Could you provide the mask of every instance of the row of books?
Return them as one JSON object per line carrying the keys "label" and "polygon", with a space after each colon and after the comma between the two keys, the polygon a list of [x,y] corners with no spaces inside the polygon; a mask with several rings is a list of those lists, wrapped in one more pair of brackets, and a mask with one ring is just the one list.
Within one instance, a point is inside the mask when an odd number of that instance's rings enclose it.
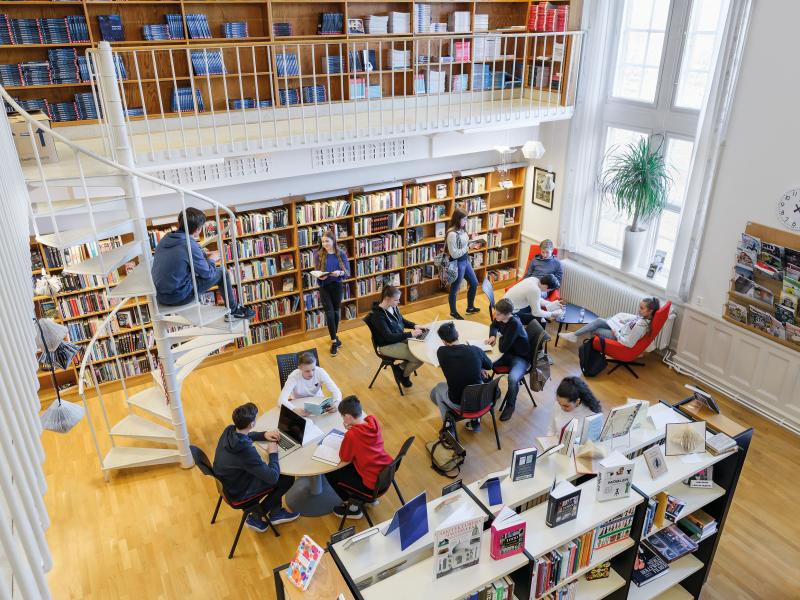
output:
{"label": "row of books", "polygon": [[504,268],[502,269],[492,269],[487,272],[487,276],[492,283],[503,281],[512,280],[516,279],[517,275],[517,270],[514,268]]}
{"label": "row of books", "polygon": [[[488,250],[487,257],[487,262],[490,266],[504,262],[508,261],[510,256],[509,247],[505,247],[500,249],[492,249]],[[473,256],[482,256],[482,254],[477,254]]]}
{"label": "row of books", "polygon": [[322,306],[321,298],[319,290],[315,290],[309,291],[303,293],[302,303],[305,311],[307,311],[319,308]]}
{"label": "row of books", "polygon": [[317,249],[307,249],[299,252],[300,267],[303,269],[316,268],[317,260]]}
{"label": "row of books", "polygon": [[85,57],[79,56],[74,48],[48,49],[48,60],[28,61],[16,64],[0,64],[0,82],[6,87],[39,86],[44,85],[77,83],[90,81],[90,75],[87,61]]}
{"label": "row of books", "polygon": [[486,177],[482,175],[478,176],[457,178],[455,181],[455,195],[459,196],[467,194],[479,194],[486,191]]}
{"label": "row of books", "polygon": [[223,24],[223,34],[225,38],[249,38],[248,26],[247,22],[227,22]]}
{"label": "row of books", "polygon": [[227,73],[222,54],[222,50],[199,50],[190,52],[190,59],[192,66],[195,75],[223,74]]}
{"label": "row of books", "polygon": [[205,111],[204,103],[201,90],[188,87],[174,87],[171,101],[171,111],[175,113],[180,112],[195,112],[193,111],[201,112]]}
{"label": "row of books", "polygon": [[398,249],[403,245],[402,240],[402,236],[398,233],[391,233],[369,238],[362,238],[355,241],[356,256],[362,256]]}
{"label": "row of books", "polygon": [[[234,224],[237,235],[242,235],[268,231],[277,228],[281,228],[289,226],[289,208],[282,208],[272,209],[262,212],[251,212],[237,215],[235,219]],[[227,230],[229,226],[229,218],[223,219],[223,227]]]}
{"label": "row of books", "polygon": [[[240,260],[251,258],[259,258],[266,254],[272,253],[276,253],[289,247],[289,242],[287,236],[283,234],[267,234],[259,237],[236,239],[236,245],[238,256]],[[224,245],[223,255],[226,262],[233,262],[233,257],[232,245],[227,241]]]}
{"label": "row of books", "polygon": [[401,286],[400,272],[393,272],[363,279],[357,280],[357,294],[359,298],[377,293],[387,285]]}
{"label": "row of books", "polygon": [[456,206],[457,206],[468,213],[477,213],[486,211],[487,207],[485,198],[481,197],[472,197],[470,198],[462,199],[456,202]]}
{"label": "row of books", "polygon": [[[138,331],[120,335],[114,337],[113,341],[109,338],[99,339],[92,346],[90,353],[92,360],[102,360],[123,354],[128,354],[146,350],[146,337],[142,331]],[[147,343],[152,344],[152,331],[150,337]]]}
{"label": "row of books", "polygon": [[528,30],[536,32],[563,32],[567,30],[569,7],[569,3],[557,4],[549,2],[538,2],[530,5],[528,21]]}
{"label": "row of books", "polygon": [[408,284],[418,284],[430,279],[434,279],[436,276],[434,265],[431,264],[418,267],[408,268],[406,271],[406,280]]}
{"label": "row of books", "polygon": [[472,593],[468,596],[465,596],[463,600],[512,600],[515,598],[514,593],[514,585],[513,580],[509,577],[504,577],[491,583]]}
{"label": "row of books", "polygon": [[[279,273],[278,264],[278,260],[274,257],[268,257],[262,260],[250,261],[240,265],[241,277],[243,282],[274,276]],[[291,266],[287,269],[280,269],[280,271],[289,270],[293,269],[293,257],[290,255],[285,255],[289,257]]]}
{"label": "row of books", "polygon": [[280,104],[284,106],[289,106],[296,105],[300,104],[300,96],[298,90],[295,88],[282,88],[278,90]]}
{"label": "row of books", "polygon": [[[473,253],[469,255],[470,262],[473,269],[477,269],[479,267],[483,266],[484,262],[484,257],[483,253],[477,252],[479,253]],[[462,282],[463,284],[463,279]]]}
{"label": "row of books", "polygon": [[531,598],[542,596],[565,579],[569,578],[577,571],[588,566],[591,562],[594,548],[593,543],[594,531],[590,531],[568,543],[535,559],[533,563],[531,586]]}
{"label": "row of books", "polygon": [[135,376],[150,372],[151,366],[147,355],[141,356],[124,358],[117,361],[110,361],[92,365],[90,373],[98,383],[102,383]]}
{"label": "row of books", "polygon": [[342,34],[344,31],[344,15],[341,13],[319,13],[318,18],[317,33],[323,35]]}
{"label": "row of books", "polygon": [[355,195],[353,199],[356,214],[399,208],[403,207],[402,188],[399,187],[391,190],[372,192],[374,193]]}
{"label": "row of books", "polygon": [[275,288],[272,280],[263,280],[255,283],[244,283],[238,288],[237,298],[240,302],[249,304],[254,302],[267,300],[275,296]]}
{"label": "row of books", "polygon": [[236,110],[260,108],[267,108],[272,107],[272,100],[268,99],[265,100],[261,99],[257,100],[252,98],[235,98],[233,99],[229,99],[229,107]]}
{"label": "row of books", "polygon": [[348,237],[348,231],[346,225],[341,223],[332,223],[329,225],[319,225],[311,227],[298,227],[297,231],[298,241],[298,245],[300,248],[318,245],[322,234],[330,228],[335,232],[337,239],[342,239]]}
{"label": "row of books", "polygon": [[72,15],[64,17],[48,18],[32,18],[10,19],[8,14],[0,14],[0,45],[49,44],[64,44],[90,41],[87,23],[84,15]]}
{"label": "row of books", "polygon": [[[307,330],[319,329],[326,326],[326,319],[324,309],[314,309],[305,313],[305,325]],[[352,303],[342,306],[342,320],[352,320],[356,318],[357,314],[356,306]]]}
{"label": "row of books", "polygon": [[261,343],[282,337],[284,333],[284,325],[282,321],[279,320],[268,323],[250,325],[250,336],[247,338],[241,338],[237,340],[237,347],[246,347],[255,344]]}
{"label": "row of books", "polygon": [[251,305],[256,313],[253,323],[263,322],[275,319],[298,312],[300,305],[300,295],[295,295]]}
{"label": "row of books", "polygon": [[354,222],[356,236],[360,236],[385,232],[397,229],[401,227],[404,217],[403,213],[390,213],[386,214],[357,218]]}
{"label": "row of books", "polygon": [[406,252],[406,264],[410,266],[433,261],[436,255],[440,254],[444,249],[444,243],[436,243],[430,245],[422,246],[414,248]]}
{"label": "row of books", "polygon": [[351,204],[349,200],[343,199],[336,199],[304,204],[296,207],[296,218],[298,224],[303,224],[344,217],[350,214]]}
{"label": "row of books", "polygon": [[392,269],[403,267],[403,256],[402,252],[395,252],[391,254],[380,255],[369,258],[356,261],[356,275],[360,277]]}
{"label": "row of books", "polygon": [[306,104],[310,104],[323,102],[327,101],[326,87],[323,85],[308,85],[302,87],[303,101]]}
{"label": "row of books", "polygon": [[61,274],[60,278],[62,286],[62,292],[78,291],[85,288],[101,286],[106,284],[113,285],[119,282],[118,273],[114,272],[106,277],[95,275],[90,275],[66,273]]}
{"label": "row of books", "polygon": [[514,224],[516,219],[516,208],[506,208],[501,211],[488,213],[488,229],[500,229]]}
{"label": "row of books", "polygon": [[368,83],[367,79],[363,78],[350,78],[348,81],[348,96],[350,100],[367,99],[380,99],[382,96],[382,89],[380,84],[374,83]]}
{"label": "row of books", "polygon": [[482,231],[482,219],[479,215],[474,217],[468,217],[466,222],[465,229],[468,234],[476,234]]}
{"label": "row of books", "polygon": [[108,310],[108,304],[104,293],[100,292],[88,292],[85,294],[72,296],[60,299],[58,304],[62,315],[66,317],[74,317]]}
{"label": "row of books", "polygon": [[442,219],[446,217],[446,206],[443,204],[436,204],[434,205],[426,206],[419,208],[414,208],[407,210],[408,222],[409,226],[428,223]]}

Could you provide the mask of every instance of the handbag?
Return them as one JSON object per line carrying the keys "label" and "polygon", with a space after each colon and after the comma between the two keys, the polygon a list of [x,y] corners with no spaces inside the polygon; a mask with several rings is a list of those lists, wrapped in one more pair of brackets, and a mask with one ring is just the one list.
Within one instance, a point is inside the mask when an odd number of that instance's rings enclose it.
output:
{"label": "handbag", "polygon": [[600,351],[596,350],[593,345],[593,338],[585,339],[578,351],[581,371],[587,377],[593,377],[603,372],[607,367],[607,361],[605,357],[605,338],[599,337]]}
{"label": "handbag", "polygon": [[446,250],[444,250],[434,257],[434,265],[439,269],[439,277],[442,287],[446,287],[455,282],[458,277],[458,268],[457,261],[452,260]]}
{"label": "handbag", "polygon": [[455,426],[454,422],[447,420],[440,431],[438,440],[426,443],[426,447],[431,457],[431,468],[440,474],[451,479],[455,479],[460,473],[461,466],[464,462],[466,457],[466,451],[451,433],[449,426]]}

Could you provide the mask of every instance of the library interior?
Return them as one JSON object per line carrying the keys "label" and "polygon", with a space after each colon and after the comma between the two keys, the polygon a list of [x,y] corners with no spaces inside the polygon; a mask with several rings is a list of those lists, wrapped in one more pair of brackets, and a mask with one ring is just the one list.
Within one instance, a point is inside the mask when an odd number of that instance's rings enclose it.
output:
{"label": "library interior", "polygon": [[15,0],[0,2],[0,90],[7,118],[0,120],[0,244],[0,328],[0,599],[79,600],[268,598],[278,600],[752,600],[800,597],[800,523],[789,510],[800,480],[800,181],[796,108],[800,80],[781,64],[800,6],[792,0]]}

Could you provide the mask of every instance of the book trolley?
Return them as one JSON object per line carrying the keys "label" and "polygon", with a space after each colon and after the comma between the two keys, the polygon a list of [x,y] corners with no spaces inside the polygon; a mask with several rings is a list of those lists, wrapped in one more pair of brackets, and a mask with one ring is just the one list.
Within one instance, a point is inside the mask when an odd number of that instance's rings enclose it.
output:
{"label": "book trolley", "polygon": [[[441,498],[428,502],[429,532],[405,552],[401,552],[398,541],[377,534],[348,546],[345,539],[327,547],[355,597],[365,600],[390,600],[422,597],[449,600],[469,598],[503,577],[513,580],[513,599],[530,600],[561,597],[582,600],[618,599],[641,600],[675,600],[699,597],[711,567],[753,432],[686,399],[673,407],[662,401],[649,407],[650,420],[626,439],[616,440],[614,450],[626,455],[635,465],[631,494],[604,502],[595,501],[596,477],[577,473],[571,457],[553,453],[538,461],[533,479],[512,482],[508,477],[501,484],[503,503],[515,509],[526,524],[525,552],[495,561],[489,556],[491,515],[486,520],[479,564],[438,579],[434,577],[432,533],[443,518],[435,509]],[[631,582],[639,543],[662,528],[654,525],[644,532],[649,499],[660,492],[675,493],[686,503],[675,523],[701,509],[716,520],[716,532],[702,539],[696,550],[672,562],[664,575],[640,587]],[[681,456],[666,456],[668,472],[652,480],[641,452],[664,441],[667,423],[684,423],[705,419],[708,433],[725,432],[737,445],[726,454],[698,453],[686,460]],[[603,539],[612,527],[615,532],[600,545],[592,544],[569,574],[544,590],[531,589],[538,559],[576,539]],[[545,526],[548,493],[555,477],[573,481],[581,491],[577,518],[553,528]],[[455,491],[464,496],[458,501],[476,505],[492,515],[501,505],[489,506],[487,493],[475,482]],[[713,482],[706,488],[691,488],[682,481],[709,467],[713,467]],[[607,577],[587,579],[583,576],[607,561],[611,566]],[[608,528],[592,533],[610,523]]]}

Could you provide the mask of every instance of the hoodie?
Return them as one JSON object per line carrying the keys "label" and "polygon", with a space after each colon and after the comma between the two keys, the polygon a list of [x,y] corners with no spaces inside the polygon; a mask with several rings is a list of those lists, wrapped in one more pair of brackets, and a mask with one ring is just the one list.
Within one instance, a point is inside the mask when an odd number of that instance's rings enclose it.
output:
{"label": "hoodie", "polygon": [[[182,231],[172,231],[162,238],[155,250],[151,272],[157,293],[158,302],[171,305],[179,304],[189,298],[194,289],[191,278],[191,269],[186,246],[186,234]],[[189,236],[195,275],[198,280],[215,280],[218,276],[217,268],[213,262],[209,260],[195,239]]]}
{"label": "hoodie", "polygon": [[265,440],[265,432],[251,432],[246,435],[238,433],[234,425],[229,425],[222,434],[217,445],[213,466],[214,473],[219,478],[228,497],[233,501],[243,500],[248,488],[254,480],[261,480],[267,487],[274,486],[278,481],[280,470],[277,453],[270,453],[268,463],[264,462],[252,442]]}
{"label": "hoodie", "polygon": [[374,337],[374,341],[376,346],[380,347],[402,342],[412,337],[411,332],[406,332],[405,329],[414,329],[415,325],[414,323],[403,318],[398,307],[388,311],[381,308],[379,302],[373,302],[372,309],[370,313],[366,317],[369,321]]}
{"label": "hoodie", "polygon": [[365,423],[352,426],[346,432],[339,451],[341,461],[351,462],[362,479],[365,486],[370,489],[375,489],[378,476],[383,469],[394,460],[385,452],[380,425],[374,416],[370,415],[365,417]]}

